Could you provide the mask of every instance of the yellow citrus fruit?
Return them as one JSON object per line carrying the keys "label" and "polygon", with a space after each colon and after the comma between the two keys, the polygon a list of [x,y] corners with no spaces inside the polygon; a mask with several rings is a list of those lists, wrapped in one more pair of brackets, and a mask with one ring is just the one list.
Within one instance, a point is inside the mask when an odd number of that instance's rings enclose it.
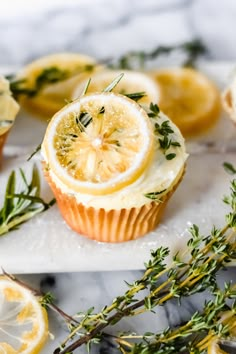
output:
{"label": "yellow citrus fruit", "polygon": [[48,322],[46,310],[41,306],[37,298],[33,295],[31,291],[11,280],[6,277],[0,277],[0,353],[15,354],[36,354],[40,352],[48,337]]}
{"label": "yellow citrus fruit", "polygon": [[[231,328],[230,332],[230,335],[235,338],[236,336],[236,325],[235,327],[236,320],[236,316],[231,312],[233,311],[226,311],[222,313],[220,317],[219,323],[224,323],[222,324],[227,325]],[[224,350],[220,348],[219,343],[219,339],[216,337],[209,342],[208,347],[208,354],[228,354]]]}
{"label": "yellow citrus fruit", "polygon": [[227,354],[227,352],[226,352],[220,348],[219,343],[218,345],[218,340],[216,339],[217,340],[213,340],[209,343],[208,348],[208,349],[207,353],[210,354]]}
{"label": "yellow citrus fruit", "polygon": [[109,193],[120,189],[136,180],[142,173],[149,161],[153,148],[153,135],[151,122],[145,111],[134,101],[122,95],[112,93],[88,94],[69,104],[57,113],[49,123],[42,146],[44,158],[49,168],[59,180],[74,191],[98,195]]}
{"label": "yellow citrus fruit", "polygon": [[[41,85],[40,89],[37,94],[30,97],[23,95],[20,98],[20,103],[27,109],[37,115],[44,117],[49,118],[65,105],[67,100],[71,98],[71,92],[76,84],[82,79],[91,75],[91,73],[99,68],[96,64],[94,59],[86,55],[71,53],[59,53],[40,58],[25,66],[18,74],[16,79],[25,80],[24,85],[27,89],[34,89],[37,85]],[[45,77],[49,78],[50,82],[46,83]]]}
{"label": "yellow citrus fruit", "polygon": [[168,69],[158,70],[150,73],[151,77],[155,79],[160,89],[160,94],[159,105],[161,110],[170,117],[170,118],[179,128],[184,136],[192,136],[204,132],[216,122],[219,117],[221,110],[220,95],[219,91],[213,83],[203,74],[193,69],[187,68],[172,68]]}
{"label": "yellow citrus fruit", "polygon": [[[116,78],[122,73],[125,74],[120,81],[113,90],[113,92],[123,94],[131,94],[140,92],[144,92],[145,94],[138,102],[142,104],[150,104],[150,102],[158,103],[159,97],[159,92],[158,87],[155,82],[150,77],[143,73],[132,71],[122,70],[124,71],[110,70],[104,70],[94,74],[88,87],[87,93],[101,92],[105,88]],[[72,95],[72,99],[79,98],[84,88],[86,86],[87,80],[83,80],[74,89]]]}

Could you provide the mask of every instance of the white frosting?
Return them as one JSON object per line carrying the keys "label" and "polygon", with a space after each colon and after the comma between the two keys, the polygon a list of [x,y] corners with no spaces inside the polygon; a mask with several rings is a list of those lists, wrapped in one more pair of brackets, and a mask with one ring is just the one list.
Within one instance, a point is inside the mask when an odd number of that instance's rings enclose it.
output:
{"label": "white frosting", "polygon": [[161,148],[158,140],[161,136],[155,133],[156,141],[154,154],[152,155],[152,159],[143,173],[135,182],[115,192],[104,195],[94,195],[75,192],[62,182],[50,168],[44,147],[42,144],[42,151],[43,160],[48,164],[50,177],[59,189],[66,194],[73,195],[79,203],[81,203],[87,207],[102,208],[106,210],[139,207],[150,202],[150,198],[146,198],[144,194],[166,190],[163,193],[157,196],[160,198],[170,190],[178,181],[181,178],[185,163],[188,156],[185,149],[184,139],[179,130],[163,113],[160,113],[157,119],[150,118],[154,125],[156,121],[160,124],[164,121],[168,120],[174,132],[171,136],[172,140],[180,143],[180,147],[171,146],[168,150],[167,154],[175,153],[176,157],[171,160],[167,160]]}

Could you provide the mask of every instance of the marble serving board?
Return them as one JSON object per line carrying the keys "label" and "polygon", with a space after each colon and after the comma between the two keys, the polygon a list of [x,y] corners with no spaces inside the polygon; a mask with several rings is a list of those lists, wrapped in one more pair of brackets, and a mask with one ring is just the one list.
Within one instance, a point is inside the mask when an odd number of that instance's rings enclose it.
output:
{"label": "marble serving board", "polygon": [[[60,215],[56,205],[47,211],[35,217],[15,230],[0,238],[0,267],[11,273],[30,273],[117,270],[124,270],[143,269],[145,261],[149,260],[150,250],[163,246],[170,248],[170,256],[178,251],[183,252],[186,248],[186,243],[189,237],[188,228],[194,223],[199,225],[202,233],[208,233],[214,223],[218,227],[224,224],[224,218],[227,208],[222,201],[222,197],[229,192],[230,178],[222,167],[223,162],[228,161],[236,164],[236,128],[226,116],[223,114],[215,127],[205,135],[197,139],[188,140],[187,144],[190,155],[183,181],[169,203],[167,207],[161,223],[156,230],[137,240],[119,244],[107,244],[95,242],[77,234],[69,229]],[[2,205],[6,182],[12,169],[23,168],[29,176],[34,163],[38,164],[40,170],[40,155],[36,155],[29,163],[25,160],[40,142],[46,127],[46,123],[21,111],[12,130],[5,149],[5,154],[2,169],[0,175],[0,205]],[[201,70],[214,80],[221,89],[229,82],[234,69],[234,64],[230,63],[209,62],[199,64]],[[42,175],[42,196],[48,200],[53,196]]]}

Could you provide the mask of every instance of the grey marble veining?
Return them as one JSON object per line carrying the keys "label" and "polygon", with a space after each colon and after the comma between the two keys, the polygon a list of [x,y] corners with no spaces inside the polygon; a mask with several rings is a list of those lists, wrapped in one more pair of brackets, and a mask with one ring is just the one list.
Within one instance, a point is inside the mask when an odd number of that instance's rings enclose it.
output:
{"label": "grey marble veining", "polygon": [[[99,58],[116,57],[130,50],[150,50],[161,44],[171,44],[178,43],[198,37],[208,46],[210,58],[223,60],[232,59],[236,61],[236,27],[235,23],[236,11],[236,2],[232,0],[217,1],[211,0],[100,0],[95,1],[82,1],[54,2],[41,7],[28,2],[27,6],[22,3],[17,5],[17,10],[11,16],[11,6],[7,11],[7,3],[1,12],[2,1],[0,7],[0,65],[13,65],[20,66],[40,56],[50,53],[64,51],[72,51],[84,53]],[[94,305],[97,311],[106,304],[110,303],[112,299],[127,288],[123,280],[132,281],[141,275],[139,271],[132,272],[111,272],[26,275],[21,278],[31,285],[44,291],[51,291],[56,297],[58,305],[70,314],[87,309]],[[156,315],[152,314],[139,318],[123,321],[118,326],[119,331],[129,330],[138,332],[151,331],[156,331],[169,325],[174,326],[186,320],[196,309],[200,309],[202,304],[208,295],[203,293],[183,302],[181,310],[175,301],[159,309]],[[66,335],[66,329],[58,317],[50,311],[50,331],[56,337],[42,353],[47,354],[52,352]],[[97,347],[93,349],[93,353],[109,354],[117,352],[107,341]],[[219,274],[219,283],[231,280],[236,281],[235,268]],[[77,353],[84,353],[86,349],[79,349]]]}

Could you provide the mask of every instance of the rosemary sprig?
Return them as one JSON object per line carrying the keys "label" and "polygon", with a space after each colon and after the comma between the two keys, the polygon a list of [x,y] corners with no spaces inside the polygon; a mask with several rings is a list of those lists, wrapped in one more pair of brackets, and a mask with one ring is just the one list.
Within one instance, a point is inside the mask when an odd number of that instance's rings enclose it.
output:
{"label": "rosemary sprig", "polygon": [[47,203],[40,196],[40,179],[38,170],[35,164],[32,170],[31,180],[28,183],[25,173],[21,168],[19,171],[19,176],[21,184],[23,184],[23,188],[19,192],[16,183],[16,172],[12,171],[9,177],[6,188],[4,202],[2,209],[0,211],[0,236],[5,234],[12,230],[16,229],[21,224],[27,221],[36,215],[48,209],[55,203],[55,199],[53,199]]}
{"label": "rosemary sprig", "polygon": [[[75,326],[60,348],[55,349],[54,354],[62,354],[71,353],[76,349],[85,344],[89,346],[100,341],[103,335],[104,329],[115,324],[125,317],[135,316],[148,311],[152,311],[157,306],[161,306],[168,301],[174,298],[180,299],[205,290],[210,290],[214,299],[204,305],[203,312],[194,314],[187,324],[174,330],[167,329],[160,334],[145,334],[141,337],[141,341],[137,343],[137,336],[129,338],[135,339],[135,343],[131,343],[123,336],[118,336],[116,340],[122,353],[148,353],[171,354],[183,348],[192,353],[205,353],[207,343],[215,338],[226,338],[235,325],[235,318],[236,308],[234,302],[230,308],[226,303],[226,299],[236,299],[236,285],[226,285],[223,291],[217,288],[216,274],[219,270],[225,268],[228,262],[236,259],[235,231],[236,227],[236,180],[232,180],[230,194],[224,201],[232,208],[226,216],[226,225],[220,229],[213,227],[209,235],[203,236],[197,226],[193,225],[189,230],[191,235],[187,245],[188,249],[188,256],[182,257],[178,254],[174,255],[172,265],[168,267],[165,262],[170,250],[162,247],[151,253],[151,259],[145,264],[146,269],[143,276],[132,284],[128,284],[129,288],[124,294],[115,298],[111,304],[105,307],[98,313],[93,313],[93,308],[84,314],[79,324]],[[219,318],[222,311],[232,311],[227,323],[223,323]],[[140,299],[136,299],[136,295],[145,289],[145,295]],[[206,339],[201,339],[203,334]],[[187,343],[182,341],[187,338]],[[161,280],[164,274],[165,280]]]}

